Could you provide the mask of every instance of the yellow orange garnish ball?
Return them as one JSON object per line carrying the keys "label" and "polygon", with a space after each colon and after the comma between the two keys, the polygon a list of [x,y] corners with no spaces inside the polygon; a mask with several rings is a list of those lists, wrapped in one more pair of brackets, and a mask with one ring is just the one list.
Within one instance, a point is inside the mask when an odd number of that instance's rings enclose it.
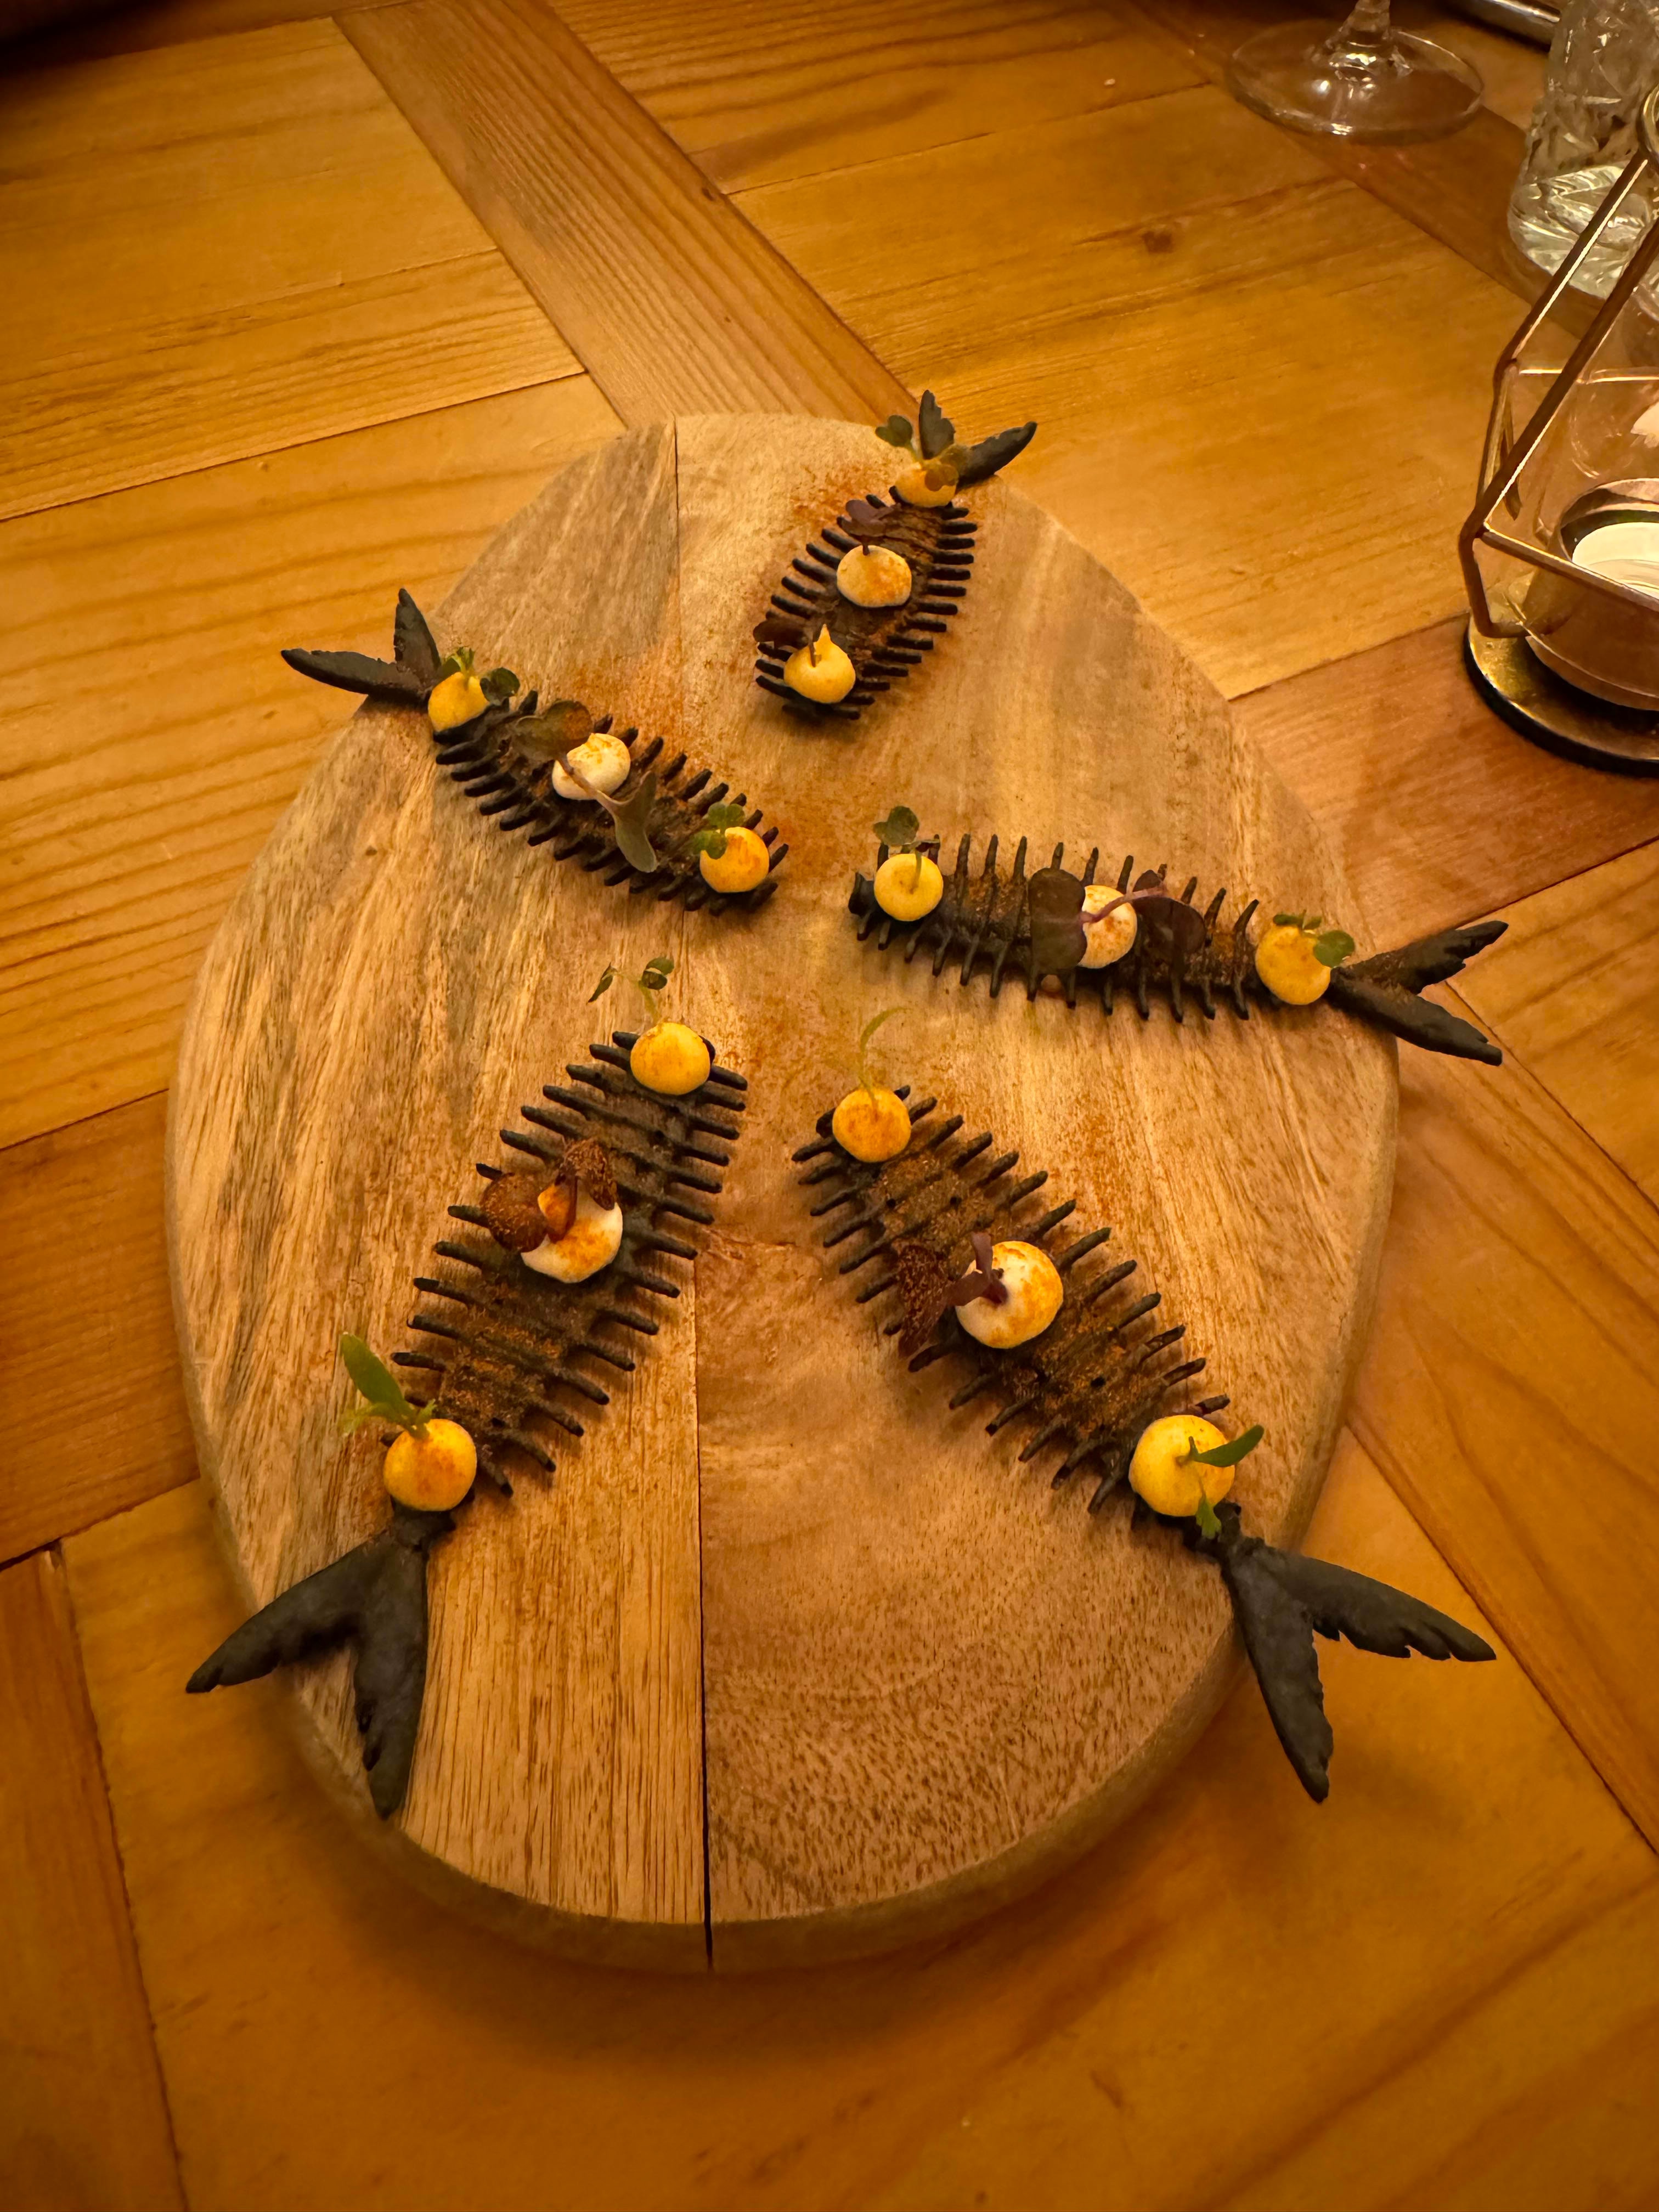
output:
{"label": "yellow orange garnish ball", "polygon": [[483,712],[489,703],[477,676],[468,670],[459,670],[441,680],[428,695],[427,706],[430,724],[435,733],[463,726]]}
{"label": "yellow orange garnish ball", "polygon": [[1298,924],[1275,924],[1265,932],[1255,949],[1255,962],[1257,975],[1273,995],[1288,1005],[1304,1006],[1314,1003],[1328,991],[1333,970],[1315,956],[1314,938]]}
{"label": "yellow orange garnish ball", "polygon": [[834,1110],[831,1120],[832,1134],[838,1144],[854,1158],[869,1164],[895,1158],[907,1148],[913,1127],[905,1104],[890,1088],[860,1086],[842,1099]]}
{"label": "yellow orange garnish ball", "polygon": [[393,1499],[412,1509],[428,1511],[447,1511],[459,1504],[471,1490],[477,1473],[477,1449],[471,1433],[459,1424],[440,1417],[428,1420],[418,1433],[399,1432],[386,1452],[382,1472],[384,1485]]}
{"label": "yellow orange garnish ball", "polygon": [[766,878],[770,865],[769,849],[759,834],[751,829],[738,827],[725,830],[725,848],[718,856],[705,851],[699,855],[699,870],[704,880],[718,892],[734,896],[752,890]]}
{"label": "yellow orange garnish ball", "polygon": [[876,902],[884,913],[903,923],[921,921],[941,902],[945,882],[937,863],[925,854],[902,853],[891,855],[877,868],[873,887]]}
{"label": "yellow orange garnish ball", "polygon": [[856,683],[856,670],[848,654],[832,639],[827,625],[822,626],[818,636],[790,655],[784,667],[784,682],[799,695],[819,703],[835,703],[846,696]]}
{"label": "yellow orange garnish ball", "polygon": [[1193,1449],[1212,1450],[1227,1440],[1213,1424],[1195,1414],[1176,1414],[1153,1420],[1141,1434],[1132,1456],[1128,1478],[1133,1488],[1158,1513],[1173,1516],[1190,1516],[1198,1513],[1201,1493],[1214,1504],[1231,1489],[1236,1470],[1232,1466],[1195,1466],[1182,1457]]}
{"label": "yellow orange garnish ball", "polygon": [[630,1051],[630,1073],[643,1087],[665,1096],[684,1096],[708,1081],[712,1063],[708,1046],[696,1030],[678,1021],[661,1021],[640,1035]]}
{"label": "yellow orange garnish ball", "polygon": [[894,480],[893,488],[903,503],[918,507],[939,507],[949,504],[954,498],[957,486],[954,474],[944,471],[945,480],[938,483],[928,483],[928,465],[919,460],[911,460],[900,467]]}

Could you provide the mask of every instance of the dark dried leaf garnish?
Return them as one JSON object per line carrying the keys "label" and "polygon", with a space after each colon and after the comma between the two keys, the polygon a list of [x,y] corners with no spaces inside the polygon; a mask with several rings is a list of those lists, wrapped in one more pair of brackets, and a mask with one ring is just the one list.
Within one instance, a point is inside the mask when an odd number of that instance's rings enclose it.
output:
{"label": "dark dried leaf garnish", "polygon": [[922,396],[918,422],[921,458],[930,459],[942,453],[955,442],[955,431],[953,423],[944,416],[933,392],[927,390]]}
{"label": "dark dried leaf garnish", "polygon": [[481,1210],[490,1235],[502,1249],[520,1253],[535,1249],[549,1235],[548,1224],[538,1206],[538,1182],[530,1175],[513,1174],[492,1180],[483,1198]]}
{"label": "dark dried leaf garnish", "polygon": [[586,1138],[568,1142],[556,1174],[556,1183],[574,1191],[578,1187],[585,1188],[597,1206],[608,1210],[618,1202],[614,1164],[607,1150],[600,1139]]}

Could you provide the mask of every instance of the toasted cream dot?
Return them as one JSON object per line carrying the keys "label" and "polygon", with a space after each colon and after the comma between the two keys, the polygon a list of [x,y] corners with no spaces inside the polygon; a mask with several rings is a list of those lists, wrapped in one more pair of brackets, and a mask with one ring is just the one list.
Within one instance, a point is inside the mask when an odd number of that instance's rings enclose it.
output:
{"label": "toasted cream dot", "polygon": [[928,483],[928,465],[913,459],[899,469],[894,481],[893,488],[901,500],[908,505],[921,507],[939,507],[949,504],[955,496],[957,483],[954,475],[946,474],[946,481],[936,484]]}
{"label": "toasted cream dot", "polygon": [[[1085,948],[1079,964],[1085,969],[1102,969],[1122,958],[1133,947],[1138,933],[1138,918],[1134,908],[1119,904],[1106,921],[1097,922],[1085,931]],[[1103,915],[1121,895],[1109,884],[1091,884],[1085,888],[1081,917]]]}
{"label": "toasted cream dot", "polygon": [[586,1190],[579,1190],[574,1219],[562,1237],[549,1240],[521,1255],[526,1266],[550,1278],[568,1284],[580,1283],[595,1274],[614,1260],[620,1247],[624,1218],[620,1204],[601,1208]]}
{"label": "toasted cream dot", "polygon": [[862,608],[880,608],[902,605],[910,597],[913,575],[908,562],[895,550],[881,546],[854,546],[842,556],[836,568],[837,586],[844,598]]}
{"label": "toasted cream dot", "polygon": [[[595,790],[607,795],[616,791],[625,781],[632,766],[629,749],[620,738],[609,734],[595,734],[572,750],[567,758]],[[554,790],[564,799],[581,799],[588,795],[568,772],[563,763],[555,762],[551,779]]]}
{"label": "toasted cream dot", "polygon": [[982,1297],[956,1309],[958,1319],[970,1335],[991,1348],[1012,1348],[1035,1339],[1051,1325],[1063,1301],[1063,1284],[1054,1264],[1040,1247],[1014,1240],[993,1246],[993,1265],[1009,1296],[1000,1306]]}

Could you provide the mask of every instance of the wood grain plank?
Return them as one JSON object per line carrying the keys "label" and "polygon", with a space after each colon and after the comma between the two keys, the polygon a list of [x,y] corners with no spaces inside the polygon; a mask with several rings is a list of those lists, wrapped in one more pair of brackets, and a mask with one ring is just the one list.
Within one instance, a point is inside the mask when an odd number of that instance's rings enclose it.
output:
{"label": "wood grain plank", "polygon": [[[1199,1730],[1232,1668],[1231,1621],[1218,1577],[1170,1542],[1140,1542],[980,1443],[982,1412],[946,1418],[938,1376],[909,1382],[838,1290],[786,1160],[845,1083],[834,1071],[878,993],[908,1000],[904,1053],[914,1076],[1051,1172],[1087,1222],[1114,1222],[1220,1380],[1274,1435],[1242,1487],[1255,1526],[1281,1542],[1301,1528],[1323,1475],[1364,1330],[1387,1205],[1393,1130],[1392,1048],[1352,1023],[1219,1024],[1198,1054],[1174,1021],[1133,1025],[1104,1056],[1095,1017],[933,988],[922,966],[877,977],[844,913],[850,871],[871,849],[872,793],[902,787],[932,823],[1078,843],[1115,823],[1211,883],[1261,882],[1334,908],[1347,899],[1297,804],[1232,737],[1224,702],[1054,520],[1000,483],[969,495],[982,532],[957,636],[842,743],[815,741],[753,683],[749,617],[810,526],[882,481],[884,448],[855,426],[722,415],[629,434],[563,471],[464,579],[439,628],[552,688],[623,710],[782,814],[791,854],[778,898],[757,917],[686,915],[681,1006],[750,1081],[744,1130],[689,1297],[549,1497],[477,1512],[434,1564],[441,1622],[414,1790],[392,1832],[556,1921],[611,1917],[630,1942],[685,1928],[684,1887],[606,1893],[613,1829],[584,1794],[610,1769],[609,1715],[659,1762],[640,1817],[703,1877],[679,1823],[708,1757],[714,1954],[864,1948],[983,1910],[1119,1820]],[[369,1437],[349,1451],[332,1435],[339,1328],[398,1329],[435,1224],[502,1117],[593,1034],[583,1001],[614,931],[626,932],[624,973],[664,946],[664,914],[479,823],[408,714],[359,715],[320,763],[232,907],[204,964],[181,1048],[170,1155],[178,1300],[203,1455],[254,1602],[363,1539],[385,1513]],[[634,1552],[652,1561],[665,1626],[580,1636],[569,1616],[630,1580]],[[367,1805],[340,1666],[307,1686],[307,1706],[343,1787]],[[1111,1644],[1109,1662],[1076,1656],[1082,1620]],[[1007,728],[1023,732],[1020,762],[987,768]],[[1340,1160],[1314,1164],[1321,1130],[1347,1131]],[[705,1698],[684,1692],[696,1674],[698,1559]],[[1069,793],[1033,817],[1031,787]]]}
{"label": "wood grain plank", "polygon": [[1659,937],[1659,843],[1651,843],[1551,887],[1506,909],[1510,933],[1470,975],[1467,999],[1541,1085],[1657,1205],[1659,1195],[1659,978],[1654,953]]}
{"label": "wood grain plank", "polygon": [[633,424],[702,409],[778,410],[878,420],[908,400],[902,386],[653,123],[550,10],[525,0],[417,0],[342,18],[344,29],[623,418]]}
{"label": "wood grain plank", "polygon": [[[1363,188],[1494,282],[1529,300],[1539,288],[1537,276],[1510,245],[1506,224],[1508,198],[1522,155],[1522,133],[1516,120],[1493,111],[1489,102],[1454,137],[1404,146],[1359,144],[1311,135],[1302,139],[1328,167]],[[1121,0],[1125,15],[1160,28],[1218,85],[1233,50],[1257,30],[1282,21],[1298,12],[1283,0]],[[1448,22],[1444,12],[1407,5],[1397,12],[1401,26],[1443,37]],[[1538,73],[1533,98],[1541,88],[1542,57],[1535,53],[1527,58]],[[1524,97],[1509,78],[1510,101]],[[1454,33],[1451,42],[1462,51],[1467,43]]]}
{"label": "wood grain plank", "polygon": [[1517,1061],[1483,1081],[1473,1066],[1414,1054],[1401,1068],[1401,1140],[1376,1318],[1351,1416],[1358,1436],[1490,1616],[1619,1799],[1651,1841],[1659,1838],[1659,1721],[1648,1690],[1652,1662],[1652,1583],[1644,1547],[1632,1537],[1655,1513],[1659,1482],[1643,1441],[1659,1416],[1659,1215]]}
{"label": "wood grain plank", "polygon": [[[1226,692],[1236,693],[1449,615],[1463,600],[1454,544],[1486,419],[1492,360],[1514,324],[1513,300],[1327,167],[1302,137],[1273,130],[1212,87],[841,171],[831,191],[818,179],[744,191],[738,204],[907,384],[936,386],[958,420],[981,429],[1035,416],[1041,426],[1020,480],[1116,573]],[[950,210],[923,263],[890,250],[890,210],[914,204]]]}
{"label": "wood grain plank", "polygon": [[[1577,2174],[1567,2097],[1607,2046],[1644,2031],[1656,1889],[1652,1859],[1513,1661],[1460,1670],[1325,1648],[1340,1778],[1328,1807],[1303,1801],[1247,1685],[1155,1800],[1073,1874],[971,1933],[883,1962],[698,1983],[562,1965],[479,1934],[382,1874],[304,1776],[270,1684],[206,1700],[181,1695],[184,1674],[235,1616],[200,1496],[184,1490],[86,1533],[66,1550],[191,2201],[385,2209],[420,2202],[796,2209],[860,2203],[1156,2206],[1217,2203],[1350,2113],[1370,2157],[1354,2204],[1467,2201],[1409,2191],[1436,2158],[1454,2159],[1468,2195],[1537,2150],[1567,2212],[1651,2197],[1654,2148],[1643,2110],[1583,2091],[1599,2149]],[[1468,1601],[1359,1452],[1341,1455],[1311,1534],[1320,1549],[1468,1617]],[[1422,2118],[1397,2124],[1399,2078],[1422,2085]],[[1598,2198],[1597,2180],[1623,2174],[1627,2194]]]}
{"label": "wood grain plank", "polygon": [[61,1559],[43,1552],[0,1571],[0,1941],[6,1963],[0,1982],[0,2044],[6,2054],[0,2088],[0,2183],[9,2204],[33,2212],[173,2212],[183,2204],[167,2115]]}
{"label": "wood grain plank", "polygon": [[10,284],[33,301],[27,343],[0,368],[0,406],[9,431],[0,514],[15,514],[576,373],[577,362],[332,24],[296,25],[10,79],[0,89],[0,118],[13,167],[0,197],[0,259]]}
{"label": "wood grain plank", "polygon": [[[337,11],[325,0],[105,0],[76,10],[75,20],[41,27],[16,40],[7,50],[7,65],[19,70],[62,65],[333,15]],[[42,0],[36,12],[44,15],[46,0]],[[375,0],[358,0],[358,4],[375,4]]]}
{"label": "wood grain plank", "polygon": [[1659,836],[1659,786],[1569,764],[1525,741],[1486,705],[1468,678],[1461,655],[1466,620],[1458,617],[1264,688],[1235,702],[1238,723],[1297,792],[1341,854],[1378,941],[1389,944],[1492,911]]}
{"label": "wood grain plank", "polygon": [[589,380],[577,377],[0,525],[0,594],[9,611],[10,684],[0,709],[0,757],[8,769],[0,814],[0,1137],[9,1142],[158,1089],[169,1079],[181,1011],[203,950],[237,885],[339,719],[339,697],[295,678],[278,659],[283,644],[324,641],[386,651],[389,609],[402,584],[434,605],[501,523],[562,462],[619,428]]}
{"label": "wood grain plank", "polygon": [[[887,1063],[1046,1172],[1088,1226],[1111,1223],[1223,1389],[1277,1439],[1241,1492],[1254,1527],[1300,1530],[1337,1431],[1348,1353],[1361,1342],[1389,1173],[1393,1075],[1376,1037],[1218,1021],[1200,1041],[1170,1020],[1110,1030],[1013,992],[962,991],[854,943],[844,896],[885,795],[901,793],[951,850],[963,830],[1085,858],[1091,845],[1169,860],[1206,886],[1310,884],[1310,898],[1344,897],[1303,811],[1235,737],[1221,699],[1106,574],[1009,479],[969,495],[980,524],[973,582],[952,637],[846,740],[807,737],[752,685],[750,643],[734,617],[821,522],[885,473],[870,434],[706,417],[679,424],[681,602],[689,724],[724,727],[756,790],[787,793],[790,875],[749,939],[698,946],[694,979],[709,1032],[732,1042],[754,1086],[724,1235],[699,1266],[699,1396],[711,1898],[715,1963],[846,1953],[983,1911],[1079,1851],[1124,1814],[1200,1726],[1232,1663],[1231,1624],[1217,1581],[1173,1547],[1130,1537],[1126,1502],[1091,1520],[1079,1484],[1058,1494],[1003,1440],[986,1440],[981,1407],[947,1411],[954,1384],[942,1370],[908,1377],[820,1251],[803,1194],[775,1170],[846,1086],[838,1067],[875,1008],[900,1004]],[[1294,1309],[1319,1350],[1307,1363],[1285,1357]],[[1340,1161],[1315,1160],[1333,1119],[1350,1131]]]}
{"label": "wood grain plank", "polygon": [[[627,975],[665,948],[678,960],[697,921],[617,892],[482,820],[437,763],[424,716],[370,708],[341,732],[256,863],[204,960],[182,1040],[168,1143],[169,1218],[179,1334],[202,1456],[250,1611],[364,1540],[386,1519],[375,1437],[340,1440],[338,1335],[349,1328],[386,1352],[410,1346],[411,1278],[428,1272],[451,1204],[476,1192],[472,1164],[606,1025],[586,1004],[607,953]],[[510,1503],[486,1491],[431,1562],[431,1643],[419,1749],[407,1801],[386,1823],[370,1808],[345,1651],[295,1676],[296,1717],[319,1770],[381,1848],[485,1915],[581,1954],[703,1967],[705,1959],[696,1373],[700,1278],[679,1266],[635,1373],[623,1376],[562,1341],[559,1355],[615,1398],[574,1440],[546,1426],[559,1466],[552,1480],[526,1469]],[[433,618],[445,641],[471,641],[550,691],[609,705],[648,731],[692,742],[682,720],[674,429],[657,425],[580,457],[500,533]],[[607,1331],[623,1359],[635,1341]]]}
{"label": "wood grain plank", "polygon": [[195,1450],[179,1376],[167,1283],[161,1172],[166,1100],[157,1095],[0,1152],[0,1231],[9,1250],[28,1254],[28,1263],[0,1277],[0,1340],[6,1344],[7,1400],[16,1425],[0,1498],[0,1559],[14,1557],[194,1477]]}
{"label": "wood grain plank", "polygon": [[563,0],[558,13],[574,33],[722,191],[818,174],[870,160],[1152,98],[1202,80],[1170,40],[1090,0],[918,0],[897,18],[883,0],[829,0],[807,15],[773,0],[690,0],[668,9],[654,0]]}

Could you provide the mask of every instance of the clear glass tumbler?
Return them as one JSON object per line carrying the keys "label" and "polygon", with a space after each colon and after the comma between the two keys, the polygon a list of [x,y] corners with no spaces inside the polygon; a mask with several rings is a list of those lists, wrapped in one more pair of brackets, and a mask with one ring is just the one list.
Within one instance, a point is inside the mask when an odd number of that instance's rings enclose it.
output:
{"label": "clear glass tumbler", "polygon": [[[1567,0],[1549,55],[1545,89],[1534,117],[1509,210],[1510,234],[1522,256],[1549,274],[1559,269],[1610,187],[1637,149],[1637,122],[1644,97],[1659,80],[1659,0]],[[1575,288],[1604,299],[1654,214],[1651,184],[1644,180],[1599,241],[1575,279]]]}

